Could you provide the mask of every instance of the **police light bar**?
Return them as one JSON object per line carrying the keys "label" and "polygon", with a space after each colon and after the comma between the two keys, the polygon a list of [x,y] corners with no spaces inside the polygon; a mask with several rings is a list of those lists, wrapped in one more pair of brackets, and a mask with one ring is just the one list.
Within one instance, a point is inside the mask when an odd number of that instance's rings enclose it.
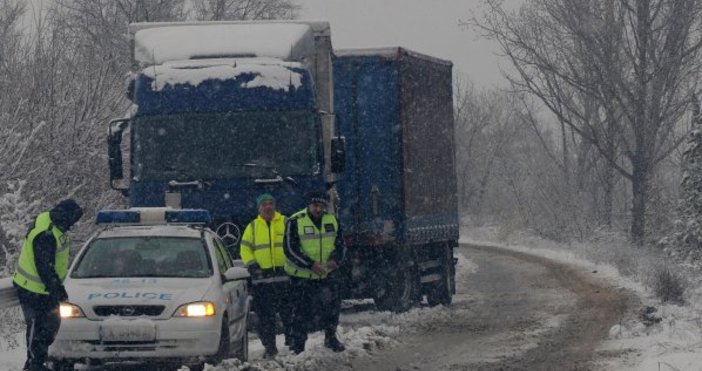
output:
{"label": "police light bar", "polygon": [[160,208],[133,208],[125,210],[105,210],[98,212],[96,219],[96,224],[143,225],[176,224],[207,224],[211,221],[211,217],[208,211],[203,209],[182,209]]}

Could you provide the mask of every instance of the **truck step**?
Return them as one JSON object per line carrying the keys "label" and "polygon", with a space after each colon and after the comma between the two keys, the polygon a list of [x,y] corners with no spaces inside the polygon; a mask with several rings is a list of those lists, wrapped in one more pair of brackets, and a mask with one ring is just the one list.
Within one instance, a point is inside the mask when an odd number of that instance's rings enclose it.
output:
{"label": "truck step", "polygon": [[421,276],[420,281],[422,284],[426,283],[433,282],[441,280],[441,274],[435,273],[433,274],[428,275],[424,276]]}
{"label": "truck step", "polygon": [[420,271],[424,271],[433,268],[439,267],[442,265],[440,260],[433,260],[429,261],[425,261],[418,264]]}

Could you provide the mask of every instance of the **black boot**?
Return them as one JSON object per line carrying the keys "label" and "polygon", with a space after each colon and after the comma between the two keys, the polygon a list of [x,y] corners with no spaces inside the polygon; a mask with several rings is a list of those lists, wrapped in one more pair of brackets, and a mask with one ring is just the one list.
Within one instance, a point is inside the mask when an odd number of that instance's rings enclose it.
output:
{"label": "black boot", "polygon": [[266,347],[265,352],[263,356],[264,359],[274,359],[278,352],[277,348],[274,346],[272,347]]}
{"label": "black boot", "polygon": [[33,363],[31,364],[30,364],[28,368],[24,369],[26,370],[31,371],[51,371],[50,369],[43,364]]}
{"label": "black boot", "polygon": [[341,352],[345,350],[345,348],[344,344],[340,342],[336,336],[337,335],[333,335],[329,336],[325,336],[324,346],[328,348],[335,352]]}
{"label": "black boot", "polygon": [[295,354],[299,354],[303,352],[304,352],[305,345],[293,342],[289,347],[289,350],[293,352]]}

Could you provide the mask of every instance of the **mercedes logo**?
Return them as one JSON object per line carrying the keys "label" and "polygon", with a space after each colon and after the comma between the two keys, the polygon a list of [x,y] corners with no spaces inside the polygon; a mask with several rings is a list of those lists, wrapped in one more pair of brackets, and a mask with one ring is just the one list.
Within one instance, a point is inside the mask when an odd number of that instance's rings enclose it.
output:
{"label": "mercedes logo", "polygon": [[239,227],[235,224],[231,222],[223,222],[216,230],[217,235],[219,235],[227,248],[230,249],[237,245],[241,237],[241,232]]}
{"label": "mercedes logo", "polygon": [[132,306],[126,306],[122,308],[121,313],[124,316],[133,316],[135,313],[135,308]]}

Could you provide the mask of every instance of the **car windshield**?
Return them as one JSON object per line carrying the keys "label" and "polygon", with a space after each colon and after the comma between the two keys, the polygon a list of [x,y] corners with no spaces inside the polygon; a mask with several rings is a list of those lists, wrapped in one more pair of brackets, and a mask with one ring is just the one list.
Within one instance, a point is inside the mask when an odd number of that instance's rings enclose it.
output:
{"label": "car windshield", "polygon": [[184,277],[197,278],[208,277],[213,274],[212,265],[202,240],[197,238],[155,237],[126,237],[122,238],[114,238],[94,239],[86,249],[70,275],[74,278],[125,277]]}
{"label": "car windshield", "polygon": [[285,176],[312,175],[320,171],[320,150],[317,119],[312,112],[230,112],[211,114],[188,114],[139,117],[133,126],[133,168],[135,180],[207,180],[249,178],[272,178],[278,174]]}

